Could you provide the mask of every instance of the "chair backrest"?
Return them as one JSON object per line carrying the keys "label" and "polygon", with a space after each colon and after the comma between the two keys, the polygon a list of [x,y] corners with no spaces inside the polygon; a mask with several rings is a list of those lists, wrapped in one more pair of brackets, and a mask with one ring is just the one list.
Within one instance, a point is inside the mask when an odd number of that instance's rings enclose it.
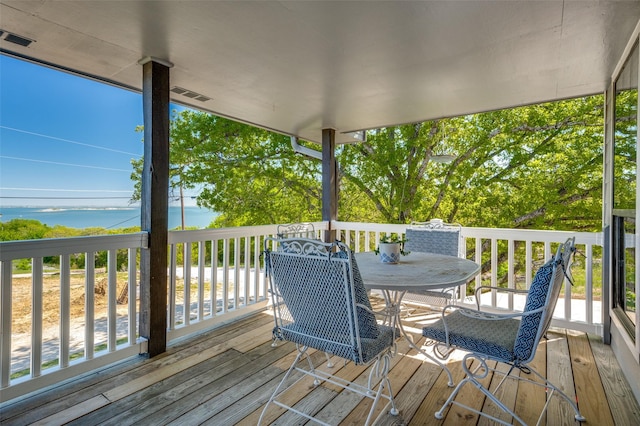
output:
{"label": "chair backrest", "polygon": [[277,230],[277,238],[291,238],[295,237],[304,238],[309,238],[316,239],[316,234],[314,226],[312,223],[292,223],[286,224],[278,225]]}
{"label": "chair backrest", "polygon": [[571,256],[575,250],[575,238],[572,237],[559,246],[554,257],[539,268],[535,275],[528,292],[524,310],[525,314],[541,308],[540,312],[523,316],[519,328],[514,347],[514,352],[517,362],[530,362],[535,355],[535,351],[541,338],[545,335],[549,327],[565,277],[569,277],[572,258]]}
{"label": "chair backrest", "polygon": [[[265,266],[273,301],[276,323],[275,334],[282,338],[357,362],[363,360],[361,339],[366,338],[374,339],[378,337],[379,331],[375,316],[370,310],[371,306],[362,280],[349,248],[341,242],[325,243],[318,240],[297,238],[287,239],[278,239],[266,238],[265,243]],[[275,251],[270,250],[269,246],[282,247]]]}
{"label": "chair backrest", "polygon": [[405,232],[406,241],[404,245],[405,250],[411,252],[420,252],[441,254],[459,257],[463,256],[461,238],[461,226],[456,224],[447,224],[439,219],[434,219],[428,222],[413,222]]}

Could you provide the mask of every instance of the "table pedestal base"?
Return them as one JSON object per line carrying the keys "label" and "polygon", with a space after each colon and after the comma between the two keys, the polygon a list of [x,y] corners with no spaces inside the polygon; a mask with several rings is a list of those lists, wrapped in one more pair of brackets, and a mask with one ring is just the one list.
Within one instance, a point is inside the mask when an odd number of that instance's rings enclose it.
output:
{"label": "table pedestal base", "polygon": [[401,319],[402,308],[401,303],[406,291],[398,291],[382,290],[383,296],[385,300],[385,311],[389,320],[390,326],[397,328],[400,332],[401,336],[406,339],[410,347],[414,349],[439,366],[445,371],[448,376],[448,386],[453,387],[454,383],[452,374],[446,365],[436,357],[431,355],[414,343],[413,336],[405,331]]}

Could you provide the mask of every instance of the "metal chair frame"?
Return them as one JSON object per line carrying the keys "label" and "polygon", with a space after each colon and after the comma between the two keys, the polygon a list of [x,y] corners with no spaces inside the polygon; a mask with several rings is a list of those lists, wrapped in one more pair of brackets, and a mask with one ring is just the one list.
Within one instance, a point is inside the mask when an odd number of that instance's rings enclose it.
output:
{"label": "metal chair frame", "polygon": [[313,224],[308,222],[304,222],[302,223],[296,223],[284,224],[278,225],[276,233],[278,238],[306,238],[317,239],[317,235]]}
{"label": "metal chair frame", "polygon": [[[377,404],[381,399],[387,399],[391,415],[398,415],[388,376],[391,357],[395,352],[396,329],[377,323],[350,249],[341,242],[325,243],[318,240],[298,238],[279,239],[265,238],[265,272],[271,294],[275,321],[274,335],[277,339],[295,342],[298,354],[264,407],[259,420],[260,425],[267,411],[272,403],[320,424],[327,424],[318,419],[278,400],[279,396],[305,376],[314,377],[314,387],[325,381],[373,400],[365,425],[370,423]],[[307,352],[309,348],[335,355],[359,365],[373,366],[369,373],[367,386],[347,381],[330,373],[316,370]],[[298,372],[301,376],[290,385],[290,377]],[[275,251],[268,247],[279,247]],[[375,386],[376,378],[380,382]]]}
{"label": "metal chair frame", "polygon": [[[446,306],[439,321],[423,328],[423,335],[438,342],[434,347],[434,353],[442,359],[446,359],[455,348],[470,352],[463,357],[462,366],[466,376],[458,384],[441,408],[435,414],[436,419],[442,419],[445,411],[452,403],[501,424],[508,425],[513,424],[477,410],[454,399],[464,385],[471,383],[504,412],[511,416],[513,421],[523,425],[527,425],[515,412],[504,404],[496,395],[506,379],[519,380],[546,388],[548,396],[537,423],[540,423],[554,394],[559,396],[567,402],[575,412],[575,420],[579,422],[586,421],[578,409],[577,404],[556,386],[536,371],[529,364],[534,358],[538,344],[547,331],[551,321],[558,297],[565,277],[570,280],[569,270],[571,265],[571,256],[575,250],[574,238],[570,238],[563,244],[559,246],[556,254],[548,264],[552,271],[549,276],[545,295],[535,292],[533,283],[530,289],[524,311],[512,314],[502,314],[488,313],[453,305]],[[506,351],[508,355],[498,355],[499,350],[482,351],[486,347],[494,348],[504,343],[504,334],[498,337],[496,332],[507,329],[503,326],[508,326],[507,334],[512,334],[513,348]],[[479,382],[491,372],[502,377],[493,393]],[[494,340],[486,336],[467,336],[462,330],[472,328],[489,330],[487,334],[494,333]],[[509,365],[507,373],[488,366],[488,359]],[[535,309],[526,309],[529,305],[529,298],[535,299],[531,307],[537,303],[542,305]],[[529,380],[522,374],[534,374],[540,381]],[[521,370],[521,374],[517,376],[510,374],[516,369]],[[475,361],[476,367],[470,368],[470,361]],[[456,315],[449,314],[448,310],[455,310]],[[546,275],[541,274],[541,281],[546,279]],[[529,333],[535,329],[535,336]],[[440,337],[444,328],[444,338]],[[525,321],[527,330],[523,330]],[[488,287],[497,290],[502,288]]]}

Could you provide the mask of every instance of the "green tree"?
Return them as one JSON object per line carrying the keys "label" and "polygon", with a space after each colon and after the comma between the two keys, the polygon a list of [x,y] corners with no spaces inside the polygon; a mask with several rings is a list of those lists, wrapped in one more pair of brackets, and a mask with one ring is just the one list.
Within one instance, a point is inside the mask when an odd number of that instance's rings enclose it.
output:
{"label": "green tree", "polygon": [[[453,118],[390,127],[369,131],[365,143],[341,145],[338,150],[340,196],[339,201],[340,220],[404,223],[437,217],[468,226],[571,229],[596,230],[600,228],[602,175],[603,104],[602,95]],[[172,183],[174,187],[201,188],[197,203],[220,213],[215,226],[234,226],[314,220],[321,219],[321,162],[294,153],[287,137],[204,113],[185,111],[173,117],[171,125],[170,154]],[[141,162],[134,162],[134,178],[137,190],[134,199],[139,197]],[[436,162],[437,154],[455,154],[455,159],[449,163]]]}
{"label": "green tree", "polygon": [[[339,156],[345,181],[350,181],[349,190],[355,189],[365,195],[378,212],[380,221],[402,223],[439,217],[451,222],[457,221],[467,226],[586,229],[599,228],[601,211],[603,117],[601,96],[566,101],[387,128],[369,132],[367,143],[346,145]],[[434,162],[434,155],[443,152],[455,154],[455,159],[449,164]]]}
{"label": "green tree", "polygon": [[[295,154],[287,137],[209,114],[186,110],[172,118],[170,133],[171,188],[200,188],[197,204],[220,213],[215,222],[215,226],[230,226],[253,225],[308,220],[319,220],[321,216],[321,172],[320,163]],[[134,201],[140,199],[142,159],[132,161],[134,169],[132,175],[135,185]]]}

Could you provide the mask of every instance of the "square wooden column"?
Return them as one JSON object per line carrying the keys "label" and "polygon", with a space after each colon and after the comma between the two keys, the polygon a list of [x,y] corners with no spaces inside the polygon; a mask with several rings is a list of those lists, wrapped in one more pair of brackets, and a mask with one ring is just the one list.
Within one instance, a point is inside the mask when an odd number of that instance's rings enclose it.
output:
{"label": "square wooden column", "polygon": [[140,259],[140,336],[148,339],[148,356],[153,357],[166,351],[167,333],[167,323],[168,213],[169,161],[169,71],[171,64],[151,58],[145,58],[139,62],[143,68],[144,158],[141,198],[141,231],[149,233],[148,248],[142,249]]}
{"label": "square wooden column", "polygon": [[[338,190],[337,163],[335,157],[335,129],[322,129],[322,221],[328,221],[337,220],[338,202]],[[335,240],[336,236],[336,232],[331,228],[324,233],[324,242],[331,242]]]}

